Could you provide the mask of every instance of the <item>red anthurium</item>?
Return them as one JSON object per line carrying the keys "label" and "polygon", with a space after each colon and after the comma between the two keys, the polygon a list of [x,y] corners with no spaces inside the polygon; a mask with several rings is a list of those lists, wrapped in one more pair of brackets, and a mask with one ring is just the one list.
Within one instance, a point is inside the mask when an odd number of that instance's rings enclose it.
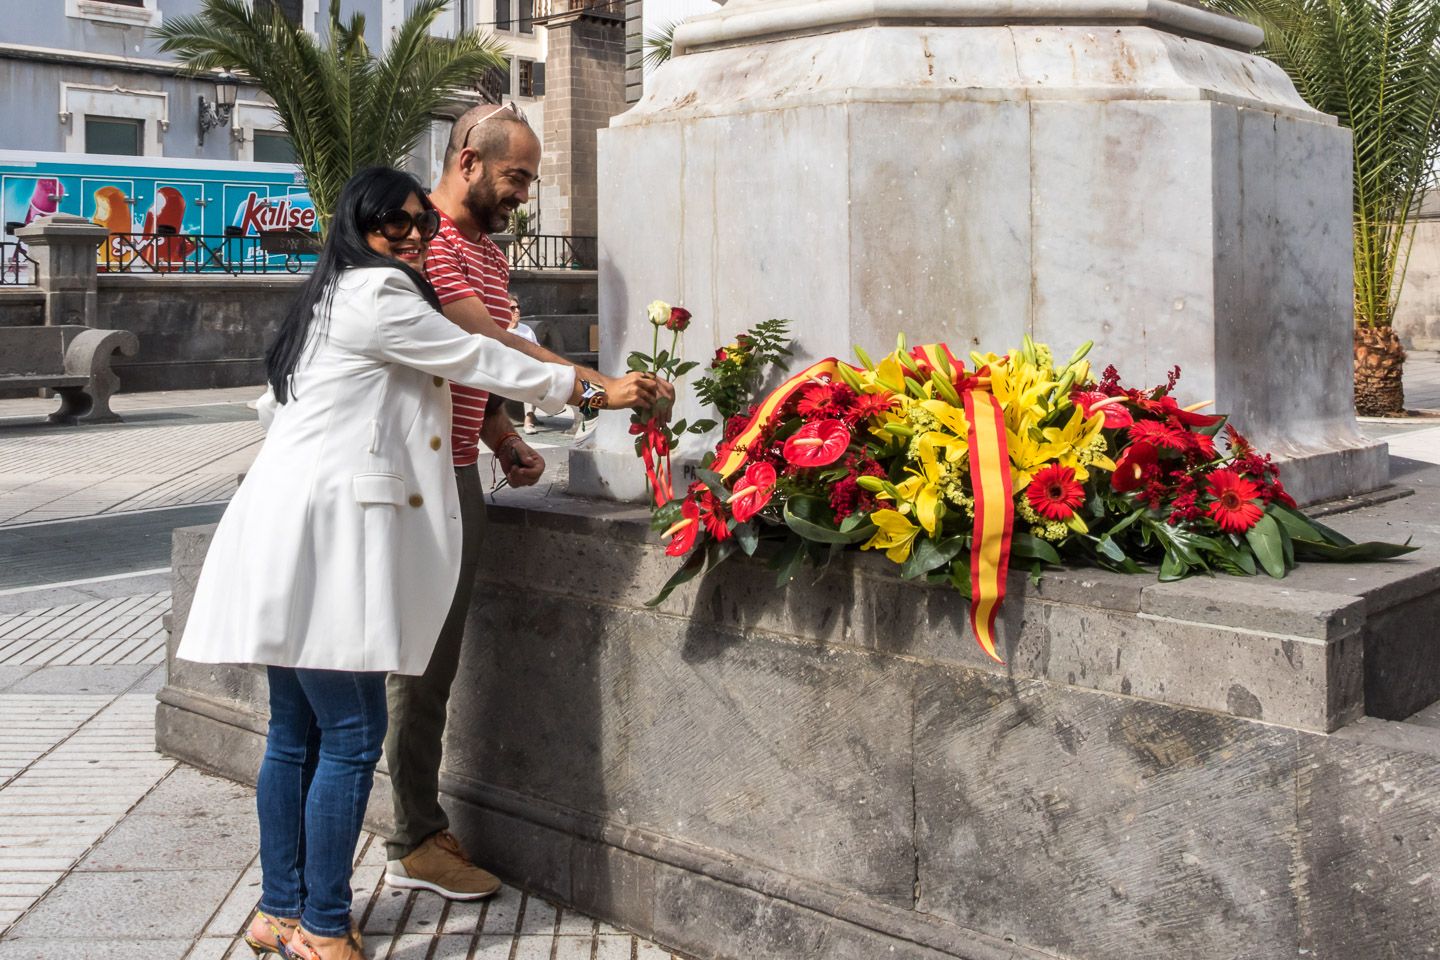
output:
{"label": "red anthurium", "polygon": [[1222,415],[1208,415],[1197,412],[1199,408],[1210,405],[1208,402],[1195,405],[1189,408],[1182,408],[1173,397],[1167,394],[1155,399],[1143,399],[1140,404],[1150,411],[1165,416],[1173,416],[1186,426],[1208,427],[1220,423],[1226,418]]}
{"label": "red anthurium", "polygon": [[1260,487],[1229,469],[1214,470],[1206,479],[1209,493],[1217,499],[1207,509],[1208,516],[1226,533],[1243,533],[1253,528],[1263,515],[1263,510],[1254,502],[1260,495]]}
{"label": "red anthurium", "polygon": [[695,500],[687,497],[681,508],[682,519],[665,531],[662,537],[672,538],[665,551],[668,556],[684,556],[694,545],[698,535],[700,514],[699,507]]}
{"label": "red anthurium", "polygon": [[825,466],[835,462],[843,456],[851,440],[850,431],[841,420],[827,419],[806,424],[786,441],[783,450],[786,461],[798,467],[816,467]]}
{"label": "red anthurium", "polygon": [[759,513],[769,501],[774,492],[777,476],[774,467],[767,463],[757,462],[749,466],[729,500],[733,516],[740,523],[745,523]]}
{"label": "red anthurium", "polygon": [[665,323],[665,327],[670,330],[676,332],[683,332],[688,328],[692,315],[689,311],[682,307],[674,306],[671,309],[669,318]]}
{"label": "red anthurium", "polygon": [[1158,460],[1158,452],[1155,447],[1147,443],[1135,443],[1125,448],[1116,462],[1116,467],[1110,480],[1113,490],[1122,493],[1130,492],[1142,486],[1145,469],[1156,464]]}
{"label": "red anthurium", "polygon": [[1104,414],[1104,427],[1111,429],[1126,427],[1134,422],[1132,414],[1125,406],[1126,396],[1112,397],[1098,391],[1073,391],[1070,397],[1072,403],[1081,407],[1084,416],[1087,421],[1098,411]]}
{"label": "red anthurium", "polygon": [[1074,468],[1053,463],[1037,472],[1032,478],[1025,492],[1030,505],[1040,516],[1053,521],[1063,521],[1069,519],[1084,502],[1084,490],[1080,483],[1076,481]]}

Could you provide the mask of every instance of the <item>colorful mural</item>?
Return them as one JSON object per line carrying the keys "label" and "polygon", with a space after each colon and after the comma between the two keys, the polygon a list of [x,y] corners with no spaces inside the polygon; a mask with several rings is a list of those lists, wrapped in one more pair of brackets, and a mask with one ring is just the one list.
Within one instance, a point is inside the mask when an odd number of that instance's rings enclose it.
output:
{"label": "colorful mural", "polygon": [[285,263],[285,255],[265,253],[253,239],[268,231],[316,230],[316,215],[304,181],[293,166],[277,164],[242,164],[0,150],[0,218],[4,239],[12,241],[15,228],[56,212],[80,216],[106,227],[113,236],[97,255],[103,269],[176,269],[198,250],[208,251],[201,268],[219,270],[239,259],[253,266]]}

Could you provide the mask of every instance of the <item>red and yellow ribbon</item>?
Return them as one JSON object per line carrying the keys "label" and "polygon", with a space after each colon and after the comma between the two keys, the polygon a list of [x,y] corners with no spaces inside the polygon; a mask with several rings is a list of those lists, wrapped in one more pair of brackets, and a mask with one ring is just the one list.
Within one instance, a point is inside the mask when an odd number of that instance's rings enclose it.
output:
{"label": "red and yellow ribbon", "polygon": [[[1014,499],[1003,411],[998,401],[987,391],[970,384],[958,385],[968,423],[969,458],[975,497],[975,510],[971,559],[971,623],[978,643],[996,662],[1004,662],[996,651],[994,627],[999,607],[1004,598],[1014,521]],[[749,447],[767,431],[785,404],[805,385],[821,377],[834,376],[840,361],[828,357],[791,377],[764,400],[749,423],[712,467],[721,478],[729,478],[747,464]],[[942,355],[958,381],[964,366],[943,343],[916,347],[911,356],[923,360],[938,373]]]}
{"label": "red and yellow ribbon", "polygon": [[969,456],[975,500],[973,537],[971,557],[971,624],[978,643],[992,659],[1004,663],[995,648],[994,628],[999,606],[1004,599],[1014,520],[1014,499],[1003,411],[999,402],[989,392],[972,389],[961,393],[968,425]]}

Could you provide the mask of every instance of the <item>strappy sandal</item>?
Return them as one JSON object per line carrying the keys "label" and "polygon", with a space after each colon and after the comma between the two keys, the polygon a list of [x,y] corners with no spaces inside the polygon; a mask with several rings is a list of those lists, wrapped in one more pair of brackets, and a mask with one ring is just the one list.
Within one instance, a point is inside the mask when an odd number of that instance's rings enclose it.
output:
{"label": "strappy sandal", "polygon": [[[244,940],[254,953],[257,959],[269,955],[275,955],[285,958],[289,957],[284,946],[290,933],[298,927],[299,920],[287,921],[258,911],[244,934]],[[274,943],[268,943],[257,936],[256,923],[263,924],[262,934],[267,931],[274,939]]]}
{"label": "strappy sandal", "polygon": [[[325,960],[302,927],[296,926],[284,948],[284,956],[289,960]],[[363,950],[358,932],[353,928],[341,942],[354,950],[355,957],[363,960]]]}

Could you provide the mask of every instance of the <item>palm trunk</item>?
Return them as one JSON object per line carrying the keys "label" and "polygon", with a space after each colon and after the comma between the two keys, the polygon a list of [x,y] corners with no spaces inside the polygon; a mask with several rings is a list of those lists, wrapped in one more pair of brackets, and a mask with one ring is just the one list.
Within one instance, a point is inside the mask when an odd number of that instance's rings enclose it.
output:
{"label": "palm trunk", "polygon": [[1354,381],[1356,412],[1362,416],[1396,416],[1404,413],[1403,368],[1406,353],[1398,337],[1390,326],[1378,327],[1360,325],[1355,328],[1354,343]]}

